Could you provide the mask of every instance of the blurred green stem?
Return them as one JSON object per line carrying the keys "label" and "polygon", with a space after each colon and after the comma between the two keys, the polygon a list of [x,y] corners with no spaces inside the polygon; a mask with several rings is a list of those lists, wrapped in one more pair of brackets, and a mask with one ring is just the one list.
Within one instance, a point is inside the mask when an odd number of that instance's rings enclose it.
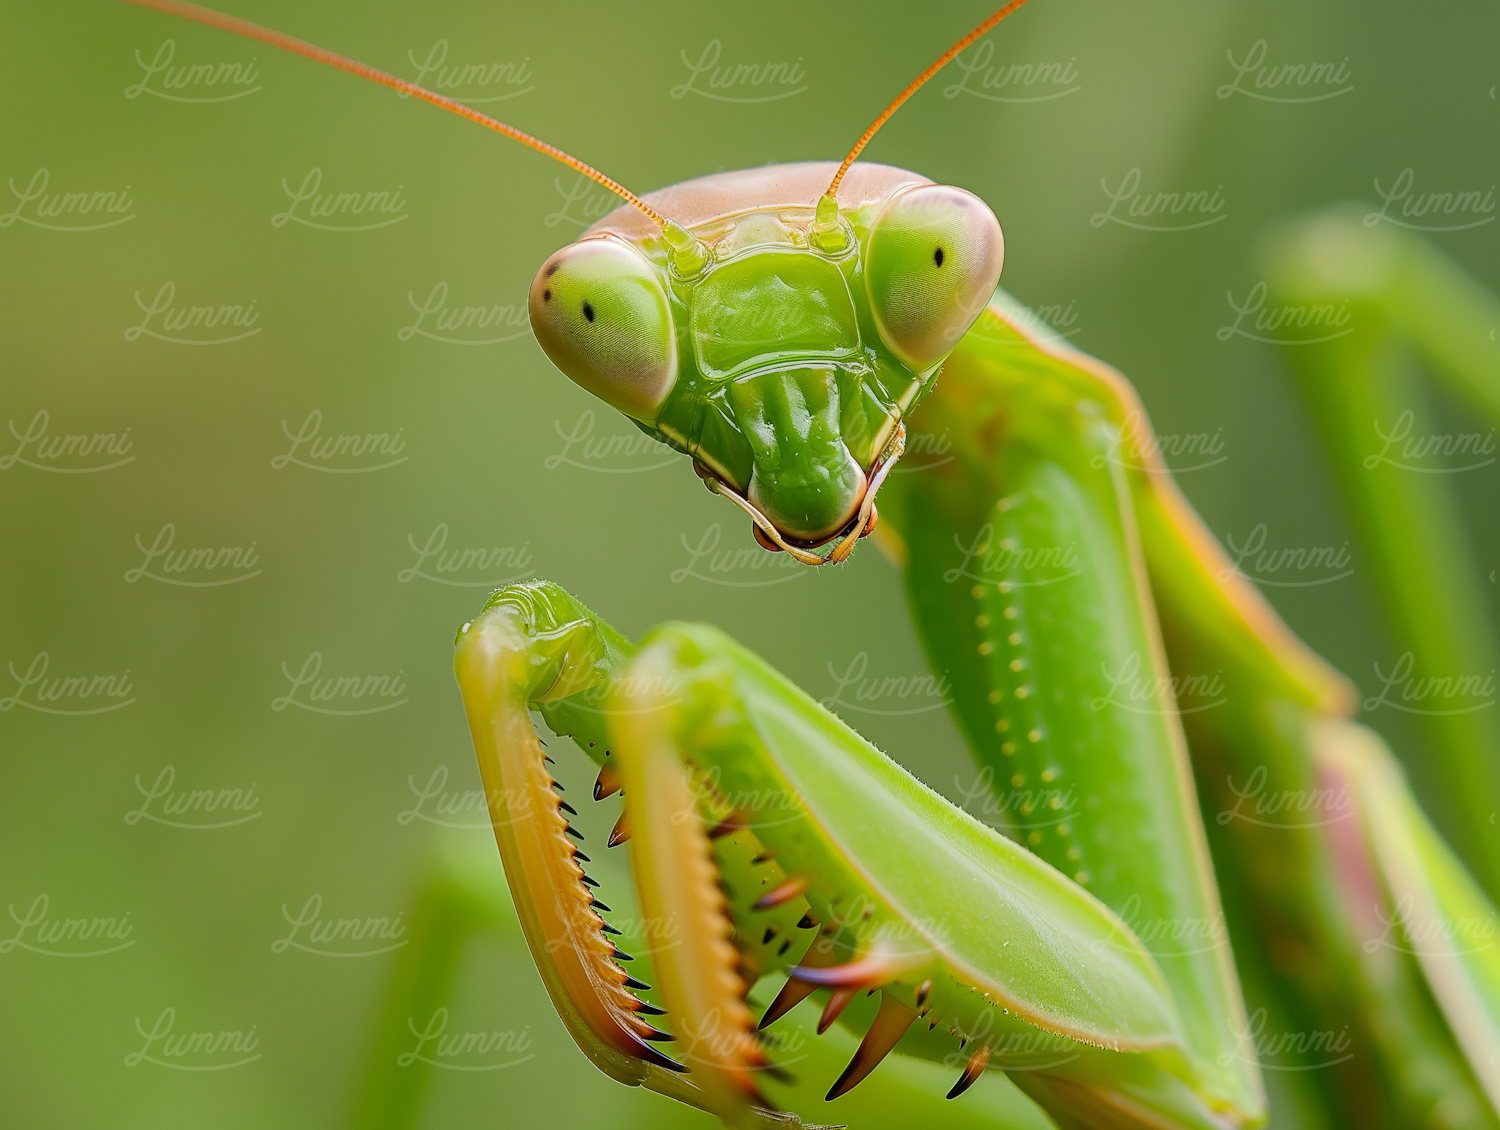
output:
{"label": "blurred green stem", "polygon": [[[1348,305],[1348,331],[1323,342],[1284,348],[1312,412],[1371,570],[1373,588],[1385,611],[1394,653],[1373,672],[1380,690],[1364,700],[1367,712],[1386,704],[1413,714],[1423,732],[1425,756],[1408,758],[1413,776],[1434,778],[1448,835],[1491,896],[1500,891],[1500,845],[1491,820],[1500,791],[1500,711],[1491,709],[1498,650],[1453,491],[1443,475],[1400,467],[1406,437],[1420,441],[1434,433],[1422,388],[1414,376],[1416,350],[1426,354],[1433,372],[1486,417],[1500,422],[1500,357],[1488,335],[1500,319],[1496,301],[1426,243],[1386,228],[1368,229],[1357,212],[1339,210],[1282,230],[1271,242],[1269,274],[1280,305]],[[1460,680],[1489,692],[1444,700],[1440,691]],[[1424,686],[1439,696],[1416,699]]]}
{"label": "blurred green stem", "polygon": [[1500,345],[1495,340],[1500,321],[1500,302],[1428,242],[1414,238],[1402,239],[1399,260],[1383,281],[1384,306],[1388,316],[1430,359],[1433,373],[1494,426],[1500,427]]}
{"label": "blurred green stem", "polygon": [[495,901],[504,894],[487,893],[485,886],[467,873],[474,868],[452,864],[430,868],[416,897],[409,920],[409,943],[398,954],[376,1025],[370,1053],[354,1103],[350,1124],[353,1130],[409,1130],[419,1124],[431,1079],[432,1066],[409,1054],[418,1042],[413,1025],[422,1025],[448,1004],[467,944],[476,933],[503,920]]}

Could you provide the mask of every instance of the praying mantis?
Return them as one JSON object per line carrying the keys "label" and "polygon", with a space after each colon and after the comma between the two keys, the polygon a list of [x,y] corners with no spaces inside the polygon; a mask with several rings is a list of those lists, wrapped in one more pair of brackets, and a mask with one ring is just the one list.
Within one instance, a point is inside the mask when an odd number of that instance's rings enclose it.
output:
{"label": "praying mantis", "polygon": [[[558,370],[683,455],[708,488],[745,513],[758,544],[813,568],[843,563],[869,535],[900,568],[928,657],[952,678],[956,718],[1012,820],[1006,836],[952,806],[753,654],[709,625],[668,624],[632,642],[559,586],[538,580],[501,588],[457,635],[455,665],[516,915],[555,1008],[581,1050],[607,1075],[701,1108],[733,1126],[793,1125],[815,1118],[764,1038],[811,997],[819,1035],[838,1022],[863,1035],[826,1099],[881,1085],[889,1052],[955,1067],[949,1100],[1000,1071],[1059,1127],[1254,1127],[1268,1115],[1254,1020],[1270,1007],[1308,1029],[1346,1033],[1357,1054],[1324,1056],[1320,1085],[1277,1084],[1357,1125],[1500,1126],[1500,957],[1493,949],[1368,948],[1371,916],[1412,935],[1420,923],[1494,920],[1490,898],[1426,822],[1379,739],[1354,723],[1351,686],[1295,637],[1232,566],[1154,457],[1113,458],[1142,405],[1116,371],[1043,335],[998,285],[1005,249],[999,222],[978,196],[907,171],[855,160],[879,127],[931,75],[1025,1],[1011,2],[945,53],[890,105],[845,159],[718,174],[638,197],[575,158],[468,107],[299,40],[174,0],[136,0],[315,58],[459,113],[567,163],[627,202],[541,265],[528,297],[533,331]],[[595,800],[624,795],[611,846],[628,843],[642,914],[681,929],[681,944],[655,955],[653,988],[629,973],[531,714],[600,765]],[[1206,829],[1198,805],[1225,775],[1243,780],[1259,770],[1275,792],[1322,790],[1347,799],[1348,820],[1269,833],[1252,823]],[[953,460],[897,478],[907,432],[953,436]],[[1183,674],[1220,672],[1227,708],[1198,712],[1181,704]],[[759,1018],[749,1008],[763,982],[778,990]],[[1263,1008],[1249,1012],[1240,983],[1253,975]]]}

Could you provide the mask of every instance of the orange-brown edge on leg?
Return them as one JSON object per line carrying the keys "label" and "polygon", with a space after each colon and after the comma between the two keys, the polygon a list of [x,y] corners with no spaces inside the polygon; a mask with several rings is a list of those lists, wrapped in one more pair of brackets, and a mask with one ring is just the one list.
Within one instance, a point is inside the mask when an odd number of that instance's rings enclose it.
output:
{"label": "orange-brown edge on leg", "polygon": [[667,659],[648,646],[632,660],[631,677],[620,681],[610,700],[611,736],[631,828],[632,863],[641,911],[647,920],[662,922],[679,941],[657,961],[658,988],[677,1034],[679,1052],[705,1096],[705,1106],[731,1125],[741,1122],[751,1105],[767,1107],[756,1084],[757,1074],[768,1066],[745,995],[725,897],[720,887],[708,830],[685,764],[673,739],[674,700],[667,690],[677,685]]}
{"label": "orange-brown edge on leg", "polygon": [[552,1001],[578,1045],[598,1067],[624,1083],[645,1083],[649,1064],[679,1072],[684,1068],[647,1043],[657,1032],[635,1013],[643,1006],[630,990],[633,979],[621,968],[585,876],[538,737],[528,715],[526,696],[528,668],[524,635],[502,609],[496,609],[471,624],[458,649],[456,669],[465,702],[496,839],[523,932]]}

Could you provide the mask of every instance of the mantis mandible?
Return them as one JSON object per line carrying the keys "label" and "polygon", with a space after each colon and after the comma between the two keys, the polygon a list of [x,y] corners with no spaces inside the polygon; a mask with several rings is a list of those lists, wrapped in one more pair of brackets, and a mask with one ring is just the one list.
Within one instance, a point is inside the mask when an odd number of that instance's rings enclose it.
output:
{"label": "mantis mandible", "polygon": [[[497,591],[457,638],[456,666],[509,886],[531,951],[557,1011],[584,1054],[609,1075],[697,1106],[736,1126],[794,1125],[805,1112],[778,1111],[781,1073],[756,1036],[811,996],[823,1005],[818,1025],[859,1024],[863,1041],[826,1096],[833,1101],[868,1078],[890,1051],[944,1062],[963,1051],[954,1099],[988,1071],[1003,1071],[1061,1127],[1260,1126],[1268,1110],[1234,958],[1193,931],[1140,931],[1140,925],[1225,923],[1188,754],[1202,766],[1261,766],[1281,784],[1340,781],[1353,795],[1357,826],[1297,837],[1274,869],[1253,866],[1273,846],[1252,832],[1220,844],[1260,930],[1236,933],[1242,968],[1261,969],[1260,949],[1297,948],[1292,973],[1312,1014],[1354,1027],[1366,1053],[1331,1071],[1345,1108],[1442,1125],[1495,1127],[1500,1103],[1500,968],[1491,952],[1362,962],[1349,883],[1388,906],[1412,902],[1434,918],[1494,911],[1421,814],[1377,738],[1353,724],[1350,686],[1295,638],[1229,563],[1159,464],[1125,467],[1109,455],[1140,406],[1126,380],[1103,364],[1038,336],[998,285],[1005,246],[995,214],[972,192],[856,158],[886,119],[936,71],[1025,1],[1010,2],[931,65],[882,113],[845,159],[712,175],[640,197],[552,146],[440,95],[288,36],[174,0],[134,0],[293,51],[438,104],[568,164],[627,202],[543,264],[530,289],[531,326],[560,371],[690,461],[705,485],[745,512],[760,545],[812,567],[843,563],[868,534],[901,566],[926,650],[953,678],[957,719],[999,789],[1033,790],[1008,838],[953,807],[752,654],[707,625],[666,624],[634,645],[556,585],[534,581]],[[656,958],[657,1006],[625,967],[530,716],[532,709],[601,765],[594,798],[625,797],[611,847],[628,840],[642,912],[683,926],[684,943]],[[1223,670],[1239,706],[1209,718],[1177,711],[1172,672],[1205,667]],[[953,462],[890,480],[909,425],[957,436]],[[780,991],[759,1019],[746,1003],[760,980],[781,975]],[[1114,698],[1115,673],[1148,688],[1145,704]]]}

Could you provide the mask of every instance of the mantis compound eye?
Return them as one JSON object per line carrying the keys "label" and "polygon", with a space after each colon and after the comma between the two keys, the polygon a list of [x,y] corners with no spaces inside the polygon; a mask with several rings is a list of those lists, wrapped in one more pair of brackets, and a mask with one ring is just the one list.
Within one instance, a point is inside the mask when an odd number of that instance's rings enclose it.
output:
{"label": "mantis compound eye", "polygon": [[866,260],[866,287],[882,341],[911,369],[922,373],[944,359],[983,310],[998,283],[1004,257],[1003,235],[994,214],[982,200],[961,188],[939,185],[921,185],[895,194],[887,201],[871,227]]}
{"label": "mantis compound eye", "polygon": [[665,291],[651,265],[624,242],[611,237],[584,239],[553,254],[534,278],[529,295],[529,318],[534,332],[544,351],[559,370],[591,393],[633,418],[652,423],[677,378],[677,359],[673,321]]}

